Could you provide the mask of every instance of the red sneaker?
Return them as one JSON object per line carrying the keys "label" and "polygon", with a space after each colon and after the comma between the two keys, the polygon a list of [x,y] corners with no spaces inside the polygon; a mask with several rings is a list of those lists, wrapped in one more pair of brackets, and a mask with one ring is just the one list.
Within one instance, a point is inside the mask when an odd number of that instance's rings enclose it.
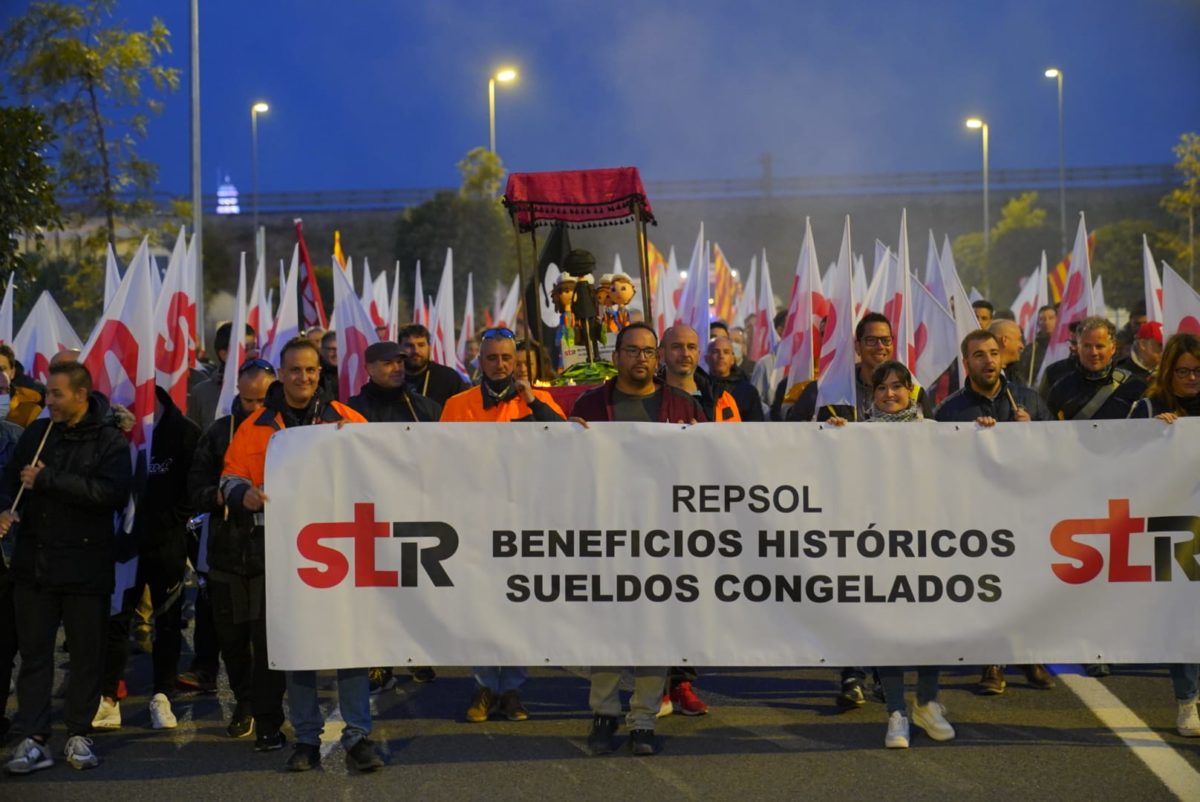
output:
{"label": "red sneaker", "polygon": [[691,682],[685,681],[673,687],[670,692],[670,696],[674,709],[684,715],[691,716],[703,715],[709,713],[709,707],[693,691]]}
{"label": "red sneaker", "polygon": [[126,684],[124,679],[120,679],[118,683],[116,694],[116,699],[119,701],[125,699],[128,695]]}

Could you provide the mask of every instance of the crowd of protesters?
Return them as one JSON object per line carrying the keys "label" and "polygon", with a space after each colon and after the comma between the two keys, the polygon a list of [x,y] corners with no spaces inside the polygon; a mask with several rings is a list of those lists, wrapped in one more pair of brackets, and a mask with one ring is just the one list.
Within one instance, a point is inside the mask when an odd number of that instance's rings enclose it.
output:
{"label": "crowd of protesters", "polygon": [[[935,388],[922,388],[895,355],[895,341],[887,317],[868,312],[855,328],[857,403],[816,407],[819,378],[788,387],[772,354],[752,363],[743,352],[751,333],[716,321],[704,335],[684,325],[671,326],[660,339],[648,324],[632,321],[617,334],[612,358],[617,374],[563,409],[547,389],[549,359],[543,349],[502,327],[483,331],[468,376],[430,359],[430,333],[416,323],[365,350],[368,381],[351,398],[339,399],[335,334],[317,328],[285,344],[277,366],[257,357],[253,330],[244,331],[249,358],[236,367],[227,365],[233,331],[224,323],[213,338],[215,364],[193,374],[186,417],[160,388],[156,394],[155,428],[144,504],[127,537],[113,534],[134,482],[126,437],[133,416],[109,404],[73,351],[55,357],[44,388],[24,375],[11,349],[0,344],[0,536],[6,558],[0,565],[0,715],[5,712],[16,655],[20,654],[15,720],[0,717],[0,735],[20,740],[5,767],[14,775],[51,767],[50,721],[55,648],[60,625],[70,651],[62,715],[68,739],[58,752],[78,770],[99,765],[90,731],[120,728],[129,638],[153,624],[150,722],[155,730],[177,727],[170,700],[178,691],[214,691],[219,662],[223,662],[236,703],[225,729],[230,738],[254,738],[254,749],[267,753],[286,747],[284,699],[295,743],[286,768],[300,772],[320,766],[321,717],[315,671],[273,671],[267,661],[263,481],[268,440],[280,428],[384,422],[573,422],[590,427],[609,421],[669,422],[820,421],[836,426],[859,422],[971,422],[983,427],[1034,421],[1145,418],[1165,424],[1200,413],[1200,337],[1178,333],[1164,342],[1161,326],[1136,315],[1121,331],[1101,316],[1071,324],[1071,356],[1055,364],[1041,365],[1056,319],[1054,306],[1039,310],[1037,339],[1027,348],[1019,325],[985,301],[974,305],[980,326],[960,343],[966,382],[958,388],[956,368]],[[956,737],[938,698],[939,667],[917,666],[916,705],[908,710],[902,667],[845,667],[834,700],[844,708],[858,707],[873,693],[887,704],[886,747],[908,748],[911,722],[936,741]],[[626,722],[634,755],[656,753],[655,720],[672,712],[700,716],[709,710],[696,692],[694,668],[635,666]],[[347,765],[367,773],[385,765],[372,734],[370,696],[395,682],[391,667],[340,669],[335,676]],[[465,720],[528,719],[521,696],[526,668],[477,666]],[[619,727],[621,666],[590,669],[588,750],[596,754],[612,752]],[[1180,735],[1200,737],[1200,665],[1171,665]],[[188,563],[199,578],[194,610],[194,657],[188,670],[179,672]],[[135,552],[137,572],[123,598],[111,605],[117,567]],[[984,666],[978,692],[995,695],[1006,691],[1005,666]],[[224,372],[238,370],[231,414],[215,417]],[[1044,665],[1021,666],[1032,688],[1051,690],[1056,682]],[[432,667],[410,669],[419,682],[435,678]],[[1110,665],[1086,666],[1092,676],[1105,676]]]}

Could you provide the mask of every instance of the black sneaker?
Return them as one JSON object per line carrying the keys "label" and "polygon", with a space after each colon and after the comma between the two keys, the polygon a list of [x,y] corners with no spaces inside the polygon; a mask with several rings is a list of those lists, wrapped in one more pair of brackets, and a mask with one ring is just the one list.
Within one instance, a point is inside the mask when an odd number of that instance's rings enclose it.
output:
{"label": "black sneaker", "polygon": [[836,698],[837,705],[844,708],[854,708],[865,704],[865,698],[862,686],[862,682],[856,677],[848,677],[842,681],[841,690]]}
{"label": "black sneaker", "polygon": [[286,767],[289,771],[298,772],[307,771],[319,767],[321,763],[320,750],[318,746],[302,743],[297,743],[292,754],[286,763]]}
{"label": "black sneaker", "polygon": [[410,669],[410,674],[413,680],[418,683],[428,683],[434,681],[437,675],[434,669],[430,667],[417,667]]}
{"label": "black sneaker", "polygon": [[610,754],[616,749],[613,740],[619,725],[618,718],[614,716],[595,715],[587,739],[587,745],[591,754],[596,755]]}
{"label": "black sneaker", "polygon": [[629,744],[632,754],[636,756],[647,756],[654,755],[657,751],[654,731],[647,729],[635,729],[630,732]]}
{"label": "black sneaker", "polygon": [[364,737],[357,741],[346,753],[346,764],[348,769],[364,773],[376,771],[384,766],[385,762],[372,741]]}
{"label": "black sneaker", "polygon": [[229,737],[236,738],[240,738],[245,737],[252,733],[254,728],[254,719],[250,712],[249,706],[238,702],[226,728],[226,732]]}
{"label": "black sneaker", "polygon": [[368,670],[369,686],[369,694],[374,695],[393,689],[397,682],[394,676],[391,668],[372,668]]}
{"label": "black sneaker", "polygon": [[286,745],[287,740],[283,733],[278,730],[267,732],[260,732],[257,736],[255,742],[255,750],[259,752],[268,752],[282,749]]}

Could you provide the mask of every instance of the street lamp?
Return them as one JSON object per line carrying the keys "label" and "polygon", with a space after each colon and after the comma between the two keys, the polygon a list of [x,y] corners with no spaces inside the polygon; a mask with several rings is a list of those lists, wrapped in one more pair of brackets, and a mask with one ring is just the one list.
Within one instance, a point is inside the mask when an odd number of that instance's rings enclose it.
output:
{"label": "street lamp", "polygon": [[1057,85],[1058,128],[1059,140],[1059,175],[1060,231],[1062,252],[1066,254],[1067,244],[1067,229],[1065,195],[1065,146],[1064,123],[1063,86],[1063,74],[1060,69],[1052,67],[1045,70],[1044,74],[1046,78],[1056,79]]}
{"label": "street lamp", "polygon": [[253,215],[254,235],[257,241],[259,220],[259,189],[258,166],[257,116],[270,110],[267,103],[260,101],[253,104],[251,110],[252,132],[252,153],[253,201]]}
{"label": "street lamp", "polygon": [[489,134],[490,152],[496,154],[495,113],[495,86],[497,81],[506,83],[517,79],[517,72],[511,68],[503,68],[489,79],[488,89],[489,95]]}
{"label": "street lamp", "polygon": [[985,295],[989,293],[987,270],[987,263],[990,246],[989,180],[989,160],[988,156],[989,140],[989,125],[980,118],[968,118],[965,124],[969,129],[982,129],[983,181],[983,227],[984,247],[982,277],[983,289]]}

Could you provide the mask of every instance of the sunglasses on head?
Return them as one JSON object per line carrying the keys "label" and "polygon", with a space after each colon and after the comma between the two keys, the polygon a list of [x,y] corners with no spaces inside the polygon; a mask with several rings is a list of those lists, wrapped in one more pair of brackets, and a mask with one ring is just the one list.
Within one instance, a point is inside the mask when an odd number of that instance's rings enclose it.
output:
{"label": "sunglasses on head", "polygon": [[262,370],[273,376],[275,375],[275,367],[269,362],[260,358],[256,358],[244,361],[237,372],[239,376],[256,369]]}
{"label": "sunglasses on head", "polygon": [[488,329],[482,332],[479,339],[484,340],[497,339],[495,338],[514,340],[516,336],[511,329],[502,327]]}

